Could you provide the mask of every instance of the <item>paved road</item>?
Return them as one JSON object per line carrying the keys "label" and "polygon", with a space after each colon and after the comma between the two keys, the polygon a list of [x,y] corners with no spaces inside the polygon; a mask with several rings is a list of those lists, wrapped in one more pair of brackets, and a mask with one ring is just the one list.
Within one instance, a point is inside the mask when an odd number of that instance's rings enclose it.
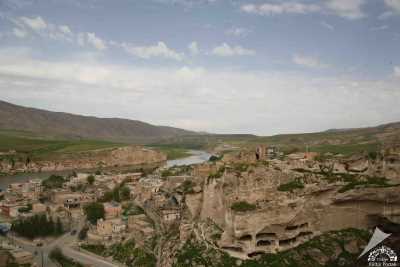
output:
{"label": "paved road", "polygon": [[76,261],[80,262],[81,264],[94,266],[99,267],[119,267],[119,265],[106,261],[99,257],[96,257],[92,255],[80,252],[69,247],[64,247],[62,250],[64,255],[75,260]]}
{"label": "paved road", "polygon": [[[21,248],[34,254],[37,252],[34,259],[38,267],[59,267],[49,259],[49,255],[52,250],[57,247],[61,249],[64,255],[80,263],[85,265],[89,265],[99,267],[120,267],[113,263],[106,261],[100,257],[78,251],[72,248],[73,245],[76,244],[76,235],[72,235],[68,232],[61,236],[50,243],[45,245],[42,247],[38,247],[33,244],[23,239],[15,237],[11,234],[8,235],[8,238],[15,244],[21,247]],[[83,222],[78,222],[78,226],[77,229],[81,229],[83,225]]]}
{"label": "paved road", "polygon": [[22,239],[17,238],[11,235],[8,235],[8,237],[14,244],[19,246],[20,247],[24,250],[31,252],[34,256],[34,261],[39,267],[43,266],[48,267],[57,267],[57,265],[52,262],[49,258],[49,254],[52,248],[51,244],[42,247],[38,247],[33,244]]}

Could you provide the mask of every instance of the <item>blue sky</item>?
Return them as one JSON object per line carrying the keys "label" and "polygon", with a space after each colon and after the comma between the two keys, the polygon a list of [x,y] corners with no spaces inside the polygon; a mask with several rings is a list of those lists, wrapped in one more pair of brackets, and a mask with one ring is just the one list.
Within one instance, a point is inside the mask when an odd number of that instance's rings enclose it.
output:
{"label": "blue sky", "polygon": [[319,131],[331,128],[360,127],[400,120],[400,109],[395,108],[400,102],[400,0],[258,0],[250,1],[230,0],[121,0],[117,1],[97,0],[49,0],[45,1],[21,0],[0,0],[0,85],[1,99],[24,105],[54,110],[104,117],[121,117],[196,130],[220,133],[253,133],[263,135],[283,133]]}

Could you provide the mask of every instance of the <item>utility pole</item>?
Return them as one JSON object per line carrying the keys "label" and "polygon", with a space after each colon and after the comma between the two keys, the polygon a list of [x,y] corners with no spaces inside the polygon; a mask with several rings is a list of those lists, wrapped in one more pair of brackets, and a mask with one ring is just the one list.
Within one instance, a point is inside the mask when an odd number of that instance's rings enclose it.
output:
{"label": "utility pole", "polygon": [[41,249],[41,259],[42,267],[44,267],[44,260],[43,253],[43,249]]}

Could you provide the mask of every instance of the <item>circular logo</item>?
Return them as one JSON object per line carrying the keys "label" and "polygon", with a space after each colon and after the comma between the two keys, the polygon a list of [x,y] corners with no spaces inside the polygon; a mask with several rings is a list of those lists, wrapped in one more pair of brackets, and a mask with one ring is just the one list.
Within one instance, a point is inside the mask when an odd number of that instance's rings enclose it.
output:
{"label": "circular logo", "polygon": [[398,259],[396,253],[390,248],[386,246],[381,246],[371,251],[368,257],[369,266],[398,266],[397,261],[398,263]]}

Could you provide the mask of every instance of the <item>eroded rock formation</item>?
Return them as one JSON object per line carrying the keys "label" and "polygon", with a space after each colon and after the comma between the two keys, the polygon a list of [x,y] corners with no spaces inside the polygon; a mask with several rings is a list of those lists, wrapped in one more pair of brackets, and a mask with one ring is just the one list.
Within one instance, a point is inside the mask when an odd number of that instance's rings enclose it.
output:
{"label": "eroded rock formation", "polygon": [[4,159],[0,161],[0,173],[34,172],[57,171],[80,169],[88,169],[114,167],[118,167],[135,165],[160,163],[166,161],[166,155],[157,151],[135,146],[129,146],[125,147],[109,149],[95,150],[86,152],[76,153],[72,156],[57,157],[53,160],[14,160]]}

